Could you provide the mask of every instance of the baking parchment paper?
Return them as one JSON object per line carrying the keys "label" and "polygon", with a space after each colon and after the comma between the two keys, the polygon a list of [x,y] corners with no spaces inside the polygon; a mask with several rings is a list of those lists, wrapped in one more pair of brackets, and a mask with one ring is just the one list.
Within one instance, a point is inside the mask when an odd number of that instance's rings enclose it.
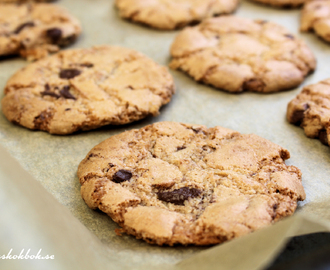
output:
{"label": "baking parchment paper", "polygon": [[[81,237],[86,237],[102,259],[90,255],[90,262],[99,261],[99,266],[109,264],[110,269],[141,269],[147,267],[191,269],[206,268],[213,269],[257,269],[270,263],[286,242],[288,236],[329,230],[330,208],[330,180],[328,176],[330,171],[330,158],[329,147],[324,146],[317,140],[310,139],[305,136],[302,129],[289,124],[285,118],[287,103],[300,92],[301,87],[330,77],[330,46],[312,34],[299,33],[299,10],[284,10],[274,9],[245,1],[243,1],[235,15],[249,18],[270,20],[282,25],[301,38],[311,47],[317,58],[318,64],[316,72],[307,78],[302,86],[294,90],[271,94],[259,94],[253,93],[231,94],[197,83],[179,71],[170,71],[174,77],[177,91],[171,102],[163,108],[159,116],[123,126],[108,126],[92,131],[66,136],[56,136],[38,131],[31,131],[10,123],[0,113],[0,143],[6,150],[0,149],[0,155],[3,159],[0,173],[10,160],[7,151],[18,161],[21,166],[39,182],[40,188],[35,190],[34,185],[29,185],[23,190],[20,184],[12,179],[25,178],[25,172],[15,177],[4,174],[0,179],[4,190],[9,189],[8,182],[18,186],[2,193],[0,199],[18,209],[14,211],[5,210],[1,205],[1,231],[5,232],[12,223],[18,235],[30,225],[33,235],[43,234],[37,228],[52,227],[54,223],[48,224],[42,217],[39,224],[22,220],[21,211],[26,215],[37,206],[51,210],[50,206],[67,211],[65,222],[79,228],[70,243],[75,246],[82,246]],[[298,166],[303,172],[303,183],[307,197],[299,206],[295,216],[259,232],[212,248],[202,247],[158,247],[147,244],[130,236],[117,236],[114,231],[118,226],[106,215],[97,211],[90,210],[81,199],[79,182],[76,173],[78,165],[92,147],[112,135],[135,128],[139,128],[151,123],[165,120],[201,124],[211,127],[219,125],[244,133],[254,133],[286,148],[291,152],[291,158],[286,164]],[[87,47],[104,44],[118,45],[138,50],[163,65],[168,65],[170,59],[169,48],[178,31],[158,31],[120,19],[112,1],[106,0],[62,0],[55,3],[65,7],[81,20],[84,32],[77,42],[69,48]],[[11,58],[0,62],[0,89],[3,89],[10,76],[29,63],[19,58]],[[19,243],[23,246],[32,245],[34,239],[23,236],[13,239],[4,232],[1,236],[1,256],[9,251],[11,243]],[[75,256],[65,253],[55,241],[53,245],[57,247],[57,260],[60,266],[54,269],[63,269],[67,262],[59,259],[68,256]],[[56,198],[52,203],[38,203],[32,204],[31,200],[41,196],[40,193],[46,193],[44,200],[50,200],[51,194]],[[74,262],[88,269],[86,261],[88,257],[84,256],[84,260]],[[45,236],[45,244],[51,249],[50,238]],[[63,239],[68,239],[63,231],[58,227],[58,235],[64,234]],[[10,194],[21,190],[16,199]],[[25,197],[28,190],[33,196]],[[246,258],[241,261],[236,258]]]}

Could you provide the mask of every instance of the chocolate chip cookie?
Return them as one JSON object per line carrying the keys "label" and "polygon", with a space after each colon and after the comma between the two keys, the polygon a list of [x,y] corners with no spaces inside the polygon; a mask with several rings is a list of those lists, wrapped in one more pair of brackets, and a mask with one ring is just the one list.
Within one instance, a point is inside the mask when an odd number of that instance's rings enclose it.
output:
{"label": "chocolate chip cookie", "polygon": [[52,56],[42,59],[27,66],[19,71],[9,79],[5,88],[5,96],[2,101],[2,109],[7,119],[14,123],[21,125],[30,129],[43,130],[53,134],[69,134],[79,130],[88,130],[110,124],[116,125],[129,123],[143,118],[149,115],[158,115],[160,107],[169,102],[174,91],[173,79],[166,68],[160,66],[150,59],[140,53],[126,48],[107,46],[100,46],[87,49],[66,50]]}
{"label": "chocolate chip cookie", "polygon": [[314,138],[319,138],[322,143],[329,146],[330,136],[330,79],[328,79],[315,84],[304,87],[302,91],[288,104],[287,113],[287,118],[289,122],[295,125],[301,126],[304,130],[307,137]]}
{"label": "chocolate chip cookie", "polygon": [[159,122],[137,130],[132,130],[113,136],[94,147],[80,164],[78,170],[82,196],[88,206],[93,209],[99,209],[106,213],[123,228],[119,231],[133,235],[150,243],[161,245],[187,244],[204,245],[220,243],[249,233],[273,223],[282,218],[293,214],[297,205],[297,201],[305,199],[305,194],[301,181],[301,171],[293,166],[287,166],[284,161],[290,157],[289,151],[256,135],[246,135],[221,127],[208,128],[200,125],[191,125],[172,122]]}
{"label": "chocolate chip cookie", "polygon": [[296,8],[301,6],[305,3],[309,1],[310,0],[251,0],[262,4],[263,4],[279,8]]}
{"label": "chocolate chip cookie", "polygon": [[205,83],[226,91],[233,92],[251,91],[256,92],[275,92],[295,88],[302,82],[307,75],[315,69],[316,63],[314,55],[304,42],[288,32],[284,27],[267,21],[253,20],[231,16],[221,16],[223,17],[206,19],[198,26],[185,28],[175,39],[171,48],[171,54],[173,58],[170,65],[173,69],[178,69],[187,73],[197,81]]}
{"label": "chocolate chip cookie", "polygon": [[65,46],[75,41],[81,32],[81,27],[79,21],[71,15],[63,8],[56,5],[40,3],[10,4],[0,3],[0,56],[13,55],[19,55],[30,60],[35,60],[46,56],[51,52],[57,52],[61,46]]}
{"label": "chocolate chip cookie", "polygon": [[320,37],[326,41],[330,42],[330,0],[316,0],[306,3],[302,11],[301,18],[301,23],[300,25],[301,31],[313,31]]}
{"label": "chocolate chip cookie", "polygon": [[135,22],[141,23],[155,28],[162,29],[173,30],[171,29],[181,28],[189,24],[194,24],[204,19],[205,18],[223,14],[228,14],[235,11],[239,2],[238,0],[182,0],[178,1],[168,0],[116,0],[115,5],[119,10],[121,18],[129,19]]}

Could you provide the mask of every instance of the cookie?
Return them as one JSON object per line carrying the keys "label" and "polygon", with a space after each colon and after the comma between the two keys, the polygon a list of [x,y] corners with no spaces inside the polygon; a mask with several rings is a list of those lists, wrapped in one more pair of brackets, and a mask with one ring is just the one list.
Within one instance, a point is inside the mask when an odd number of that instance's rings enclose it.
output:
{"label": "cookie", "polygon": [[160,66],[150,59],[140,53],[126,48],[107,46],[99,46],[94,48],[67,50],[32,63],[19,71],[8,80],[5,89],[5,95],[2,101],[2,111],[9,121],[21,125],[30,129],[43,130],[53,134],[69,134],[79,130],[88,130],[110,124],[115,125],[124,124],[139,120],[149,115],[158,116],[160,107],[169,102],[174,91],[173,79],[166,68]]}
{"label": "cookie", "polygon": [[291,34],[283,27],[270,22],[257,20],[253,21],[248,19],[231,16],[222,16],[224,17],[206,19],[198,26],[186,28],[180,32],[173,42],[171,49],[172,60],[170,64],[170,68],[182,70],[187,73],[197,81],[205,83],[229,92],[251,91],[256,92],[275,92],[295,88],[303,81],[305,77],[315,69],[316,63],[315,57],[305,43]]}
{"label": "cookie", "polygon": [[326,41],[330,43],[330,1],[315,0],[305,4],[301,14],[301,22],[300,27],[301,31],[313,31],[320,37]]}
{"label": "cookie", "polygon": [[262,4],[271,6],[279,8],[296,8],[301,6],[305,3],[309,1],[310,0],[251,0]]}
{"label": "cookie", "polygon": [[172,122],[159,122],[140,129],[135,129],[113,136],[94,147],[80,164],[78,170],[82,196],[88,206],[93,209],[99,209],[107,214],[123,228],[116,232],[124,232],[158,245],[190,244],[205,245],[220,243],[252,232],[294,213],[298,200],[305,200],[305,194],[301,181],[301,171],[293,166],[288,166],[283,162],[290,157],[289,152],[281,147],[256,135],[246,135],[221,127],[208,128],[200,125],[191,125]]}
{"label": "cookie", "polygon": [[46,56],[51,52],[57,52],[61,46],[65,46],[75,41],[81,32],[81,27],[79,21],[68,13],[64,8],[51,4],[38,3],[34,4],[28,3],[26,4],[0,4],[0,56],[13,55],[19,55],[30,60],[35,60]]}
{"label": "cookie", "polygon": [[205,18],[234,12],[238,6],[239,0],[182,0],[178,1],[168,0],[116,0],[115,4],[119,11],[121,17],[159,29],[170,30],[183,27],[189,24],[195,24]]}
{"label": "cookie", "polygon": [[302,91],[288,104],[287,113],[287,118],[289,122],[295,125],[300,126],[304,129],[306,136],[312,138],[318,138],[324,145],[329,145],[330,137],[330,79],[328,79],[315,84],[304,87]]}

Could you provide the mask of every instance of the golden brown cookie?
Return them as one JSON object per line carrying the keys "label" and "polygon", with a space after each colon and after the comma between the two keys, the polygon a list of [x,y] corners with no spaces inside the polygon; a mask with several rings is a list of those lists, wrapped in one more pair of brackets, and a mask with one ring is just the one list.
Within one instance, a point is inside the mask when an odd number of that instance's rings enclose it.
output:
{"label": "golden brown cookie", "polygon": [[301,22],[300,27],[301,31],[313,31],[320,37],[326,41],[330,42],[330,0],[315,0],[310,2],[306,3],[302,11],[301,18]]}
{"label": "golden brown cookie", "polygon": [[99,209],[106,213],[122,227],[121,231],[143,239],[148,242],[163,245],[185,244],[206,245],[220,243],[255,231],[293,213],[297,205],[297,201],[305,199],[305,194],[301,181],[301,172],[297,167],[285,165],[284,161],[290,157],[289,152],[281,147],[256,135],[246,135],[221,127],[209,128],[199,125],[191,125],[172,122],[159,122],[137,130],[132,130],[113,136],[94,147],[80,164],[78,170],[82,196],[88,206],[93,209]]}
{"label": "golden brown cookie", "polygon": [[256,92],[276,92],[294,88],[303,82],[304,78],[316,68],[316,61],[314,55],[304,42],[288,32],[284,27],[268,21],[252,20],[231,16],[223,16],[218,18],[207,19],[197,26],[193,27],[188,27],[181,31],[175,39],[171,48],[171,54],[173,58],[170,65],[173,69],[178,69],[187,73],[197,81],[205,83],[226,91],[233,92],[251,91]]}
{"label": "golden brown cookie", "polygon": [[110,124],[116,125],[129,123],[143,118],[149,115],[158,115],[160,107],[169,102],[174,91],[174,85],[172,77],[168,72],[167,68],[160,66],[150,59],[140,53],[126,48],[107,46],[100,46],[87,49],[67,50],[33,63],[20,70],[9,79],[5,88],[5,96],[2,101],[2,109],[7,119],[14,123],[21,125],[30,129],[43,130],[53,134],[69,134],[79,130],[88,130]]}
{"label": "golden brown cookie", "polygon": [[315,84],[304,87],[302,91],[288,104],[287,113],[287,118],[289,122],[295,125],[301,126],[304,130],[307,137],[320,139],[321,142],[326,145],[329,145],[330,137],[330,79],[328,79]]}
{"label": "golden brown cookie", "polygon": [[237,8],[239,1],[237,0],[181,0],[177,1],[169,0],[116,0],[115,4],[119,11],[122,18],[129,19],[135,22],[141,23],[155,28],[162,29],[173,30],[171,29],[181,28],[186,25],[193,24],[202,20],[205,18],[225,14],[233,13]]}
{"label": "golden brown cookie", "polygon": [[58,51],[60,47],[65,46],[75,41],[81,32],[81,27],[79,21],[67,12],[64,8],[51,4],[44,4],[40,3],[34,4],[29,3],[25,4],[6,4],[0,3],[0,56],[13,55],[19,55],[30,60],[35,60],[47,56],[49,52],[54,52]]}

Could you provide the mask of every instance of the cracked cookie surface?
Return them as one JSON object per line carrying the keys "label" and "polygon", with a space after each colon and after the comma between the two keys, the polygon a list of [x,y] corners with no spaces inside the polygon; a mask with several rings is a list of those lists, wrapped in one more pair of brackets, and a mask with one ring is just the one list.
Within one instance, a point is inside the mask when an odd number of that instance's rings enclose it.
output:
{"label": "cracked cookie surface", "polygon": [[328,79],[315,84],[304,87],[302,91],[288,104],[287,113],[287,118],[289,122],[295,125],[301,126],[304,130],[307,137],[314,138],[318,138],[324,145],[329,145],[330,137],[330,79]]}
{"label": "cracked cookie surface", "polygon": [[63,8],[56,5],[43,3],[11,4],[0,3],[0,56],[13,55],[19,55],[30,60],[35,60],[47,56],[49,53],[56,52],[62,47],[74,42],[81,32],[81,27],[79,21],[71,15]]}
{"label": "cracked cookie surface", "polygon": [[225,16],[204,20],[200,25],[193,27],[187,27],[178,34],[173,43],[171,49],[172,60],[170,64],[171,68],[181,70],[193,77],[196,81],[205,83],[229,92],[251,91],[256,92],[275,92],[295,88],[303,81],[305,77],[315,69],[316,63],[314,55],[304,42],[298,39],[281,26],[267,21],[257,21],[231,16]]}
{"label": "cracked cookie surface", "polygon": [[256,135],[246,135],[221,127],[208,128],[200,125],[191,125],[172,122],[159,122],[140,129],[128,131],[111,137],[93,148],[79,165],[78,172],[82,196],[88,206],[93,209],[99,209],[106,213],[122,227],[121,231],[143,239],[148,242],[163,245],[185,244],[206,245],[220,243],[246,234],[268,225],[282,218],[293,214],[297,205],[297,201],[305,199],[305,194],[301,181],[301,171],[293,166],[288,166],[283,162],[291,156],[288,151],[273,143]]}
{"label": "cracked cookie surface", "polygon": [[116,0],[115,4],[119,11],[121,17],[156,28],[170,30],[183,27],[186,25],[198,22],[206,18],[223,14],[228,14],[235,11],[239,2],[238,0],[176,0],[178,1],[169,0]]}
{"label": "cracked cookie surface", "polygon": [[110,124],[116,125],[129,123],[143,118],[149,115],[158,115],[160,107],[169,102],[174,92],[173,78],[168,72],[167,68],[159,65],[140,53],[129,49],[111,46],[99,46],[88,49],[67,50],[28,65],[10,78],[5,88],[5,96],[2,101],[2,110],[9,121],[31,129],[43,130],[53,134],[68,134],[80,130],[87,130]]}
{"label": "cracked cookie surface", "polygon": [[315,0],[305,4],[301,14],[301,20],[300,27],[301,31],[313,31],[320,37],[326,41],[330,43],[330,1],[324,0]]}

